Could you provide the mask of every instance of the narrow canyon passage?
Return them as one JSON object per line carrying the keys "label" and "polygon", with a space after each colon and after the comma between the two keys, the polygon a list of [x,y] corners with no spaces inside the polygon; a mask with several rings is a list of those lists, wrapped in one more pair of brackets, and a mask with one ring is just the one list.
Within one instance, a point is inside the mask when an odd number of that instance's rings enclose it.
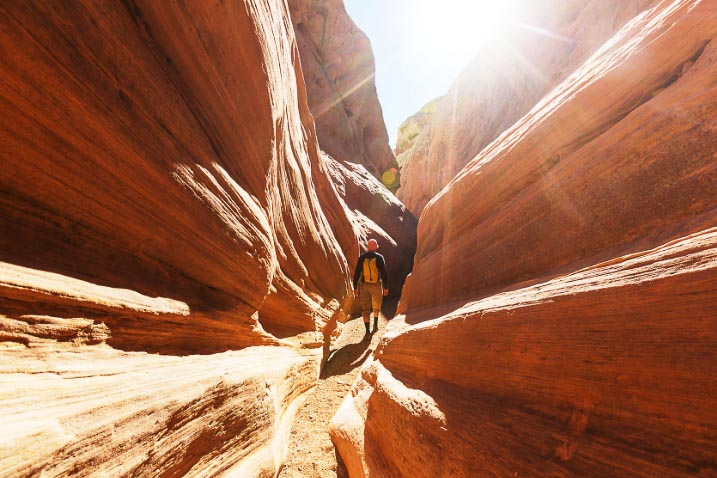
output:
{"label": "narrow canyon passage", "polygon": [[[0,478],[62,477],[453,478],[516,477],[717,478],[717,69],[717,0],[552,0],[367,2],[362,0],[233,0],[190,2],[77,0],[73,2],[0,2],[0,146]],[[375,333],[365,336],[361,318],[354,316],[332,337],[335,318],[351,310],[354,266],[374,238],[387,270],[360,267],[402,299],[398,316],[389,301]],[[438,44],[462,22],[468,31],[486,33],[484,8],[523,4],[485,40]],[[436,92],[423,89],[450,54],[466,46],[471,57]],[[353,11],[370,26],[386,26],[386,36],[369,37],[353,22]],[[423,90],[419,103],[406,101],[415,88]]]}
{"label": "narrow canyon passage", "polygon": [[378,332],[371,334],[370,340],[364,339],[364,327],[360,316],[345,323],[342,334],[331,347],[331,354],[322,371],[318,384],[297,414],[291,433],[287,458],[278,476],[280,478],[344,478],[348,476],[329,435],[328,428],[331,420],[349,391],[360,370],[361,366],[373,353],[381,337],[384,333],[389,318],[394,315],[386,307],[380,316]]}

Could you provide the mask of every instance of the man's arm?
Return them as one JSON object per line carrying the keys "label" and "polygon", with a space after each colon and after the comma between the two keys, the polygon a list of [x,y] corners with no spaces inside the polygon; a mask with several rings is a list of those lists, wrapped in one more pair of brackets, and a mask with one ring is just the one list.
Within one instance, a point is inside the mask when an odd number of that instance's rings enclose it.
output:
{"label": "man's arm", "polygon": [[384,290],[389,290],[389,280],[385,260],[382,255],[379,255],[380,260],[377,260],[377,264],[383,285]]}
{"label": "man's arm", "polygon": [[362,270],[362,265],[364,258],[362,254],[359,258],[355,269],[353,281],[353,287],[355,291],[357,289]]}

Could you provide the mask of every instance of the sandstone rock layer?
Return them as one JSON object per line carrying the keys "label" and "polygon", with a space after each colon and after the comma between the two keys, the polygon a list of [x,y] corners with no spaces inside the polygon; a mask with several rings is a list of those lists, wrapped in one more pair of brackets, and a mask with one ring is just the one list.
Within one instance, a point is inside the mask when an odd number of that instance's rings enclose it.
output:
{"label": "sandstone rock layer", "polygon": [[[476,298],[520,282],[654,247],[671,239],[714,225],[717,138],[714,134],[717,114],[714,35],[716,31],[714,6],[690,2],[676,2],[642,14],[603,47],[600,52],[551,93],[539,105],[481,153],[426,207],[419,228],[419,242],[411,289],[406,295],[406,306],[415,309]],[[426,286],[429,280],[439,286]]]}
{"label": "sandstone rock layer", "polygon": [[[300,112],[290,30],[285,11],[271,2],[233,2],[226,6],[165,9],[156,3],[133,2],[133,9],[122,5],[58,5],[29,8],[6,4],[4,36],[5,54],[2,129],[7,146],[2,173],[2,260],[107,285],[182,300],[193,310],[219,308],[245,320],[256,312],[269,325],[278,319],[259,310],[276,291],[288,288],[302,299],[286,306],[297,331],[313,330],[313,324],[298,319],[320,310],[331,315],[325,298],[345,296],[347,270],[344,256],[323,210],[342,210],[334,193],[312,190],[312,181],[321,184],[317,150],[306,108]],[[262,42],[259,35],[275,36],[284,42]],[[332,227],[350,232],[347,220]],[[221,17],[231,13],[235,20],[229,24]],[[193,22],[192,27],[174,30],[175,26]]]}
{"label": "sandstone rock layer", "polygon": [[[3,347],[4,356],[1,368],[3,442],[0,446],[0,476],[274,476],[281,462],[296,408],[302,403],[304,393],[314,386],[318,364],[287,347],[252,347],[236,352],[200,356],[178,357],[119,352],[104,346],[80,352],[73,347],[62,350],[48,344],[47,353],[39,352],[37,345],[29,349]],[[12,352],[12,362],[6,358]]]}
{"label": "sandstone rock layer", "polygon": [[350,286],[348,257],[358,255],[358,239],[319,151],[300,68],[291,22],[284,2],[261,0],[176,3],[140,0],[127,2],[3,2],[0,6],[0,106],[0,352],[0,476],[274,476],[281,465],[294,412],[318,377],[322,346],[340,318]]}
{"label": "sandstone rock layer", "polygon": [[392,190],[397,189],[399,182],[396,159],[389,146],[388,137],[376,91],[374,78],[375,74],[374,58],[368,38],[350,19],[341,0],[289,0],[289,5],[298,43],[308,96],[309,107],[315,119],[320,147],[336,160],[360,164]]}
{"label": "sandstone rock layer", "polygon": [[717,276],[717,229],[713,228],[649,251],[617,259],[546,282],[483,299],[390,337],[386,334],[373,363],[367,365],[334,419],[333,438],[352,476],[433,477],[521,476],[670,477],[714,476],[717,471],[715,448],[717,416],[717,328],[714,323],[717,310],[717,294],[713,286]]}
{"label": "sandstone rock layer", "polygon": [[716,430],[717,282],[717,47],[717,6],[713,2],[664,1],[634,17],[579,68],[474,159],[426,207],[420,219],[416,262],[398,309],[401,313],[334,419],[332,436],[352,476],[471,477],[481,476],[680,477],[717,475]]}

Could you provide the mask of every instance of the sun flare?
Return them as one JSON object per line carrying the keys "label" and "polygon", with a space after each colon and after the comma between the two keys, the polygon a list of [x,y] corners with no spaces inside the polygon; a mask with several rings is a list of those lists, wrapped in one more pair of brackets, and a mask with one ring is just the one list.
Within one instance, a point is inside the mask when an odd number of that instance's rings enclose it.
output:
{"label": "sun flare", "polygon": [[424,50],[434,55],[443,55],[446,60],[459,58],[466,60],[472,56],[481,45],[499,40],[506,35],[510,26],[519,13],[522,0],[504,0],[500,1],[490,0],[415,0],[412,11],[416,27],[416,40]]}

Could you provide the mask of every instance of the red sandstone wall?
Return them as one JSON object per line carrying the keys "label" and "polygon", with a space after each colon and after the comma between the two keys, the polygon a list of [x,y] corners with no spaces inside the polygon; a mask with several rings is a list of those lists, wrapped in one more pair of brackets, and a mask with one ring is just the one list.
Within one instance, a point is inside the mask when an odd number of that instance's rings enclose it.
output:
{"label": "red sandstone wall", "polygon": [[398,187],[399,179],[393,172],[397,171],[396,159],[388,144],[388,137],[376,91],[374,78],[375,70],[373,54],[367,37],[353,22],[347,14],[342,0],[288,0],[295,30],[308,93],[309,107],[315,119],[317,133],[321,148],[338,161],[362,164],[368,171],[393,191]]}
{"label": "red sandstone wall", "polygon": [[[409,309],[478,298],[505,287],[654,246],[713,225],[715,153],[714,118],[711,41],[714,30],[711,6],[701,6],[705,19],[687,14],[689,2],[673,13],[668,4],[632,24],[604,46],[602,51],[541,101],[540,105],[479,154],[425,210],[419,229],[418,261],[412,276],[413,289],[405,296]],[[648,22],[663,15],[678,23],[669,29]],[[428,278],[439,287],[424,286]]]}
{"label": "red sandstone wall", "polygon": [[[295,73],[285,17],[258,1],[277,18],[254,20],[243,3],[212,7],[162,8],[151,2],[128,9],[123,6],[93,5],[26,7],[6,5],[5,111],[2,120],[6,149],[3,172],[3,261],[58,273],[108,286],[129,288],[147,294],[169,296],[186,302],[192,310],[218,309],[245,320],[261,308],[270,289],[297,283],[306,303],[285,308],[304,317],[323,301],[317,297],[341,299],[346,293],[348,272],[344,255],[334,233],[349,230],[348,220],[330,226],[323,209],[341,209],[335,195],[313,192],[318,154],[307,110],[299,111]],[[263,35],[280,31],[286,44],[261,44],[253,28]],[[228,24],[220,18],[229,8],[236,19]],[[174,31],[191,17],[196,26]],[[269,314],[260,314],[268,324],[278,320]],[[304,330],[314,329],[310,321],[299,326]],[[213,42],[201,41],[211,32]]]}
{"label": "red sandstone wall", "polygon": [[714,2],[666,1],[636,17],[580,68],[473,160],[424,210],[419,226],[416,263],[399,308],[401,312],[334,419],[332,436],[352,476],[445,477],[508,476],[683,477],[716,475],[717,326],[717,243],[714,236],[717,223],[717,70],[717,6]]}
{"label": "red sandstone wall", "polygon": [[282,460],[295,411],[317,379],[324,337],[335,325],[350,287],[348,258],[358,255],[358,241],[327,170],[321,160],[298,61],[292,25],[283,2],[256,0],[175,3],[139,0],[130,2],[3,2],[0,6],[0,103],[0,400],[1,420],[0,476],[126,476],[274,476]]}
{"label": "red sandstone wall", "polygon": [[713,228],[632,257],[625,257],[546,282],[483,299],[392,336],[387,335],[334,418],[332,436],[352,477],[371,476],[413,477],[554,476],[581,477],[677,477],[714,476],[717,471],[714,443],[717,438],[717,326],[717,296],[713,286],[717,277],[717,229]]}

